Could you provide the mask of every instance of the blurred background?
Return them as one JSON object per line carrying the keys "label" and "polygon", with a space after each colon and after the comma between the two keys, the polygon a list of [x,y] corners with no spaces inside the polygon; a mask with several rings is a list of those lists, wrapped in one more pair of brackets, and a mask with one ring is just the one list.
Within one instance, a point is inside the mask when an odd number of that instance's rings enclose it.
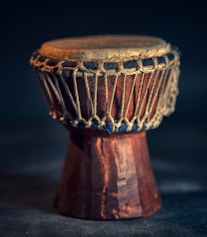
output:
{"label": "blurred background", "polygon": [[[206,166],[207,142],[206,131],[207,107],[206,109],[207,95],[206,60],[207,52],[206,3],[191,2],[185,3],[173,1],[94,1],[38,1],[4,1],[1,5],[0,23],[1,27],[1,64],[0,109],[1,113],[0,120],[0,173],[2,190],[8,190],[7,187],[14,186],[18,187],[15,194],[19,194],[18,184],[24,191],[32,184],[43,190],[48,190],[45,184],[31,181],[31,177],[44,177],[55,182],[50,191],[52,198],[55,185],[59,178],[68,140],[68,132],[57,122],[52,120],[48,114],[48,109],[43,98],[39,85],[33,70],[29,63],[30,55],[45,41],[60,38],[99,34],[134,34],[151,35],[160,37],[178,47],[181,53],[181,72],[179,84],[179,95],[177,99],[176,110],[174,114],[164,119],[159,129],[148,132],[148,140],[153,166],[160,191],[163,195],[167,193],[191,192],[206,190]],[[40,206],[46,204],[49,197],[42,197],[43,203],[35,203]],[[22,196],[23,203],[30,203],[26,196]],[[11,192],[5,199],[13,201]],[[23,181],[18,177],[23,177]]]}
{"label": "blurred background", "polygon": [[188,5],[180,3],[178,4],[174,1],[165,2],[153,1],[134,1],[123,2],[109,1],[60,1],[52,3],[48,1],[37,1],[28,2],[4,2],[1,6],[1,91],[1,107],[2,115],[0,118],[1,124],[9,122],[13,124],[24,123],[40,120],[48,120],[48,116],[40,92],[36,78],[29,64],[29,59],[33,51],[40,47],[43,42],[57,38],[99,34],[141,34],[157,36],[162,38],[176,46],[180,49],[181,55],[181,63],[180,94],[177,105],[176,112],[173,119],[193,120],[197,119],[199,120],[204,119],[206,113],[205,104],[207,81],[205,75],[206,65],[207,39],[205,15],[206,11],[205,4],[188,3]]}
{"label": "blurred background", "polygon": [[[60,1],[56,2],[38,1],[29,2],[25,1],[11,2],[4,2],[1,6],[1,13],[0,17],[1,27],[1,85],[0,89],[1,111],[0,122],[2,147],[4,152],[27,147],[26,142],[39,148],[49,141],[55,143],[62,138],[66,147],[67,142],[65,138],[68,134],[63,127],[48,116],[48,109],[44,100],[36,77],[32,68],[29,63],[30,55],[45,41],[60,38],[99,34],[140,34],[160,37],[178,47],[181,53],[181,72],[179,86],[180,93],[177,99],[176,112],[164,120],[160,127],[154,131],[150,132],[149,143],[152,135],[156,137],[151,146],[155,147],[162,146],[163,139],[159,136],[159,132],[173,128],[174,133],[169,134],[173,142],[178,145],[186,141],[186,145],[190,150],[194,148],[193,154],[197,156],[201,148],[195,147],[195,143],[202,147],[206,146],[206,124],[207,112],[206,107],[207,91],[206,68],[207,41],[206,24],[206,9],[205,4],[188,3],[188,5],[180,2],[141,1],[95,1]],[[185,151],[182,156],[192,155],[192,152]],[[9,162],[11,159],[3,159],[4,162]],[[12,158],[17,161],[16,157]]]}

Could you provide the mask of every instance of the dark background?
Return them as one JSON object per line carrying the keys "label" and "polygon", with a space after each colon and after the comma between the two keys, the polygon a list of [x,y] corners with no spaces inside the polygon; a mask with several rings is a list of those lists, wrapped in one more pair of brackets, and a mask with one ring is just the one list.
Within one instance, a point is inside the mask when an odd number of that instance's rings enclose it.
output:
{"label": "dark background", "polygon": [[[207,96],[206,63],[207,49],[206,4],[197,2],[191,3],[186,3],[171,1],[118,1],[50,1],[34,1],[21,2],[4,1],[1,5],[0,24],[1,28],[0,47],[1,55],[0,122],[0,232],[5,236],[63,236],[67,235],[74,236],[135,236],[207,236],[206,221],[207,223],[207,189],[206,156],[207,152],[206,121],[207,117],[206,106]],[[152,162],[158,185],[163,201],[163,208],[155,216],[142,220],[136,220],[125,222],[103,222],[96,223],[61,217],[54,210],[52,204],[66,149],[68,134],[63,127],[48,116],[48,111],[35,75],[29,63],[30,55],[45,41],[58,38],[91,35],[96,34],[140,34],[158,36],[178,47],[181,53],[181,72],[179,86],[180,92],[177,101],[176,110],[174,114],[164,120],[159,129],[148,132],[148,140]]]}
{"label": "dark background", "polygon": [[173,119],[177,118],[187,120],[202,119],[206,114],[205,105],[205,91],[207,84],[205,78],[207,45],[206,14],[206,8],[204,3],[191,3],[185,4],[180,2],[170,1],[165,1],[161,2],[148,0],[143,2],[137,1],[98,1],[94,2],[86,1],[57,1],[51,2],[47,1],[23,2],[19,2],[13,3],[9,1],[1,6],[1,94],[1,110],[3,114],[1,121],[6,123],[15,119],[15,123],[22,122],[23,117],[25,121],[48,119],[34,74],[29,64],[29,59],[33,51],[40,47],[43,42],[48,40],[65,37],[70,37],[95,34],[142,34],[158,36],[179,47],[182,55],[181,62],[180,96],[178,100],[176,113]]}

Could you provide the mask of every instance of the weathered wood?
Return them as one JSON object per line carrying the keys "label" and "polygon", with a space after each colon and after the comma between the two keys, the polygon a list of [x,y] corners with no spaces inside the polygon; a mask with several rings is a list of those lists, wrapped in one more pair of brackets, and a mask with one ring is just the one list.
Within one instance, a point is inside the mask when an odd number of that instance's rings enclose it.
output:
{"label": "weathered wood", "polygon": [[57,209],[61,214],[74,217],[93,219],[124,219],[148,216],[152,214],[160,208],[160,199],[157,190],[149,158],[148,148],[146,141],[145,132],[106,136],[99,136],[83,134],[82,136],[72,133],[70,140],[60,183],[58,189],[55,205]]}

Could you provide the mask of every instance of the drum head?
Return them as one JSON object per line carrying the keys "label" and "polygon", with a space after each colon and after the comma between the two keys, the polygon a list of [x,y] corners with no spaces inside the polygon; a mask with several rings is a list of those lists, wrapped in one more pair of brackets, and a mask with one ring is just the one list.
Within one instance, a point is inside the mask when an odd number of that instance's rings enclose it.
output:
{"label": "drum head", "polygon": [[103,60],[116,58],[131,57],[138,57],[142,58],[158,56],[168,53],[170,50],[170,45],[163,40],[159,38],[148,36],[124,35],[100,35],[98,36],[92,36],[75,38],[71,38],[59,39],[46,42],[40,47],[39,53],[47,57],[52,57],[58,59],[64,59],[99,60],[103,59]]}

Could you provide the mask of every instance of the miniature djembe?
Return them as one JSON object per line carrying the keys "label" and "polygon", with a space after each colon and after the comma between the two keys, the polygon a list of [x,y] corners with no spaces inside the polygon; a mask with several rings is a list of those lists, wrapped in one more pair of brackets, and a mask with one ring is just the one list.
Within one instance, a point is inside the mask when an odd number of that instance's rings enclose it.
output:
{"label": "miniature djembe", "polygon": [[55,206],[59,213],[67,216],[90,219],[124,219],[142,217],[151,215],[159,209],[161,205],[160,199],[151,167],[146,139],[146,131],[158,127],[164,116],[171,114],[174,110],[175,102],[178,91],[177,86],[179,71],[179,55],[173,47],[160,38],[144,36],[108,35],[110,36],[97,36],[61,39],[46,42],[32,56],[30,62],[36,71],[53,119],[60,121],[70,132],[68,149],[55,201]]}

